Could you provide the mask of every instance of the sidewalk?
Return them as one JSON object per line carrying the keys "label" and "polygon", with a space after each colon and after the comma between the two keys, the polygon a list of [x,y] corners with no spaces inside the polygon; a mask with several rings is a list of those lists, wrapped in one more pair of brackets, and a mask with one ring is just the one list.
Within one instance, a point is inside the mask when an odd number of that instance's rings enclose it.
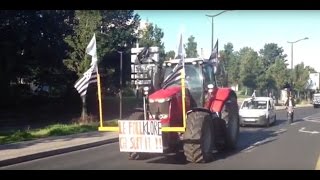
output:
{"label": "sidewalk", "polygon": [[0,145],[0,167],[36,159],[54,155],[59,154],[65,153],[77,150],[88,148],[97,146],[118,141],[118,132],[99,132],[97,131],[95,132],[84,133],[66,136],[62,136],[52,137],[35,140],[16,143],[3,145]]}

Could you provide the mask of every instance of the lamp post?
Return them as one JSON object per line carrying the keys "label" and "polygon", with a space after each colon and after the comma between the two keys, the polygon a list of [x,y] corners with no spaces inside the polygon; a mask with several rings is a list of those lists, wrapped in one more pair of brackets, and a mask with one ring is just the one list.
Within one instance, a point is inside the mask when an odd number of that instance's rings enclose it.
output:
{"label": "lamp post", "polygon": [[310,38],[306,37],[305,38],[299,39],[295,41],[286,41],[291,44],[291,91],[293,87],[293,44],[303,40],[307,40]]}
{"label": "lamp post", "polygon": [[210,15],[206,14],[206,16],[211,18],[212,24],[212,35],[211,46],[211,50],[213,50],[214,36],[214,18],[228,11],[231,11],[229,10],[225,10],[221,12],[213,15]]}
{"label": "lamp post", "polygon": [[[119,110],[119,118],[121,121],[122,117],[122,83],[123,67],[123,55],[124,49],[121,50],[117,52],[120,54],[120,87],[119,96],[120,100],[119,107],[120,105]],[[126,46],[126,42],[124,45],[120,45],[121,48],[125,48]]]}
{"label": "lamp post", "polygon": [[310,38],[306,37],[295,41],[290,42],[290,41],[287,42],[291,44],[291,69],[293,69],[293,44],[303,40],[306,40]]}

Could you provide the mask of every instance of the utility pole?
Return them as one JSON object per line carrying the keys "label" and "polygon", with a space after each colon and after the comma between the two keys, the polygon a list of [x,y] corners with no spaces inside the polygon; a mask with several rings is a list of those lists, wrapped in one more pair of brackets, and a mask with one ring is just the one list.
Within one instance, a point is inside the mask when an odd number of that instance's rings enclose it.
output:
{"label": "utility pole", "polygon": [[290,41],[287,42],[291,44],[291,86],[290,84],[291,88],[291,92],[293,89],[293,74],[294,76],[293,67],[293,44],[303,40],[307,40],[310,38],[306,37],[295,41],[290,42]]}
{"label": "utility pole", "polygon": [[231,11],[229,10],[225,10],[221,12],[214,15],[210,15],[206,14],[206,16],[211,18],[212,27],[212,31],[211,44],[211,52],[213,50],[214,38],[214,18],[228,11]]}

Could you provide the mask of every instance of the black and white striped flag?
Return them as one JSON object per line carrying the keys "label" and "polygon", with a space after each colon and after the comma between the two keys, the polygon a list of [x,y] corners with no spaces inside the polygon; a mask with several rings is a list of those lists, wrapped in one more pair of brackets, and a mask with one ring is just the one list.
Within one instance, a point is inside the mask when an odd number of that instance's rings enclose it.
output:
{"label": "black and white striped flag", "polygon": [[216,72],[219,61],[218,60],[218,40],[217,40],[215,45],[209,58],[209,61],[213,63],[215,71]]}
{"label": "black and white striped flag", "polygon": [[86,95],[86,94],[89,84],[98,82],[97,81],[97,68],[98,70],[97,63],[97,55],[96,46],[96,42],[95,33],[93,37],[91,40],[88,45],[86,49],[86,53],[92,56],[92,60],[90,66],[90,68],[83,74],[82,78],[81,78],[76,82],[74,86],[77,90],[79,93],[81,97]]}
{"label": "black and white striped flag", "polygon": [[163,90],[164,89],[168,87],[173,84],[174,84],[179,81],[181,81],[181,71],[184,70],[184,50],[182,40],[182,35],[181,33],[180,40],[180,41],[178,49],[178,57],[180,57],[180,60],[178,64],[174,67],[170,73],[165,79],[162,85]]}
{"label": "black and white striped flag", "polygon": [[80,95],[81,96],[85,96],[88,88],[89,84],[98,82],[97,81],[96,68],[95,66],[91,66],[84,74],[82,78],[81,78],[76,82],[74,87],[76,88]]}

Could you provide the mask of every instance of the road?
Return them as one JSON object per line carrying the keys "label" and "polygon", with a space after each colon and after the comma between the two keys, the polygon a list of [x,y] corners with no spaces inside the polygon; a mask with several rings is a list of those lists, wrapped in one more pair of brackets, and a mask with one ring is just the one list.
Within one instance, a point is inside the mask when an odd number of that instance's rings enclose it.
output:
{"label": "road", "polygon": [[296,110],[295,119],[295,123],[288,125],[286,121],[286,115],[284,110],[277,111],[277,120],[276,124],[268,128],[260,127],[245,127],[240,129],[239,142],[236,151],[225,153],[215,153],[215,161],[204,164],[195,164],[186,162],[183,157],[172,154],[164,156],[157,156],[145,160],[129,161],[126,153],[119,153],[119,143],[109,144],[97,147],[45,158],[22,163],[0,168],[1,169],[21,169],[26,170],[37,169],[74,169],[78,170],[105,169],[128,169],[132,170],[141,169],[147,169],[190,170],[211,169],[222,170],[271,170],[275,169],[286,170],[314,170],[318,160],[320,152],[320,109],[309,108],[300,108]]}

